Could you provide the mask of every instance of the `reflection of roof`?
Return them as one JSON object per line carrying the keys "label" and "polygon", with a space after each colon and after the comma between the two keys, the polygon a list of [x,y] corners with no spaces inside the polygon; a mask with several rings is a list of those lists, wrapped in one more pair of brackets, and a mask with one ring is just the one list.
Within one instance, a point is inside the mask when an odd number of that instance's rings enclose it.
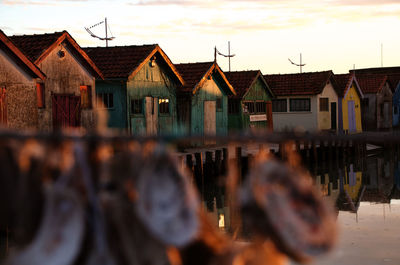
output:
{"label": "reflection of roof", "polygon": [[264,75],[264,77],[273,92],[277,96],[304,95],[315,95],[321,93],[333,74],[332,71],[324,71],[322,72],[315,72],[292,74],[284,74]]}
{"label": "reflection of roof", "polygon": [[373,202],[385,203],[389,203],[390,201],[390,197],[377,189],[366,189],[363,196],[362,201]]}

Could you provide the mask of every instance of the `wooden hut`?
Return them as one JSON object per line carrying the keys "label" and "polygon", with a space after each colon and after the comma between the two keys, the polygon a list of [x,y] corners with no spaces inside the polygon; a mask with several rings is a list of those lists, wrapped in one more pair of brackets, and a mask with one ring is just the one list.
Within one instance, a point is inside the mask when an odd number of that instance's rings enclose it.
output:
{"label": "wooden hut", "polygon": [[47,131],[64,127],[82,127],[88,129],[96,127],[96,116],[93,107],[93,98],[95,86],[95,78],[102,78],[102,74],[92,61],[71,36],[67,31],[62,31],[48,34],[22,35],[9,37],[12,41],[30,60],[36,64],[47,77],[43,83],[38,87],[38,93],[43,99],[38,111],[38,119],[39,129]]}
{"label": "wooden hut", "polygon": [[274,126],[275,131],[295,130],[312,131],[330,131],[337,132],[338,112],[337,108],[338,104],[338,94],[336,90],[335,81],[332,71],[324,71],[322,72],[314,72],[295,74],[287,74],[263,75],[276,97],[272,103],[272,107]]}
{"label": "wooden hut", "polygon": [[45,80],[45,76],[35,64],[24,55],[4,33],[0,29],[0,126],[16,129],[20,129],[37,128],[38,124],[38,113],[37,109],[40,105],[42,100],[35,89]]}
{"label": "wooden hut", "polygon": [[104,108],[106,108],[110,116],[108,125],[113,128],[124,129],[129,128],[128,130],[133,134],[150,135],[175,133],[177,128],[176,95],[177,87],[183,85],[183,80],[168,57],[158,45],[154,45],[106,47],[88,48],[84,49],[99,67],[104,75],[104,80],[97,80],[96,85],[96,93]]}
{"label": "wooden hut", "polygon": [[205,62],[203,63],[187,63],[175,65],[178,71],[184,77],[185,85],[180,88],[178,96],[179,97],[178,106],[178,116],[180,123],[181,132],[197,135],[210,135],[214,134],[223,135],[228,133],[228,96],[237,94],[216,62]]}
{"label": "wooden hut", "polygon": [[387,75],[379,74],[360,74],[356,73],[356,77],[364,96],[362,107],[363,127],[364,125],[363,131],[388,130],[393,127],[392,108],[392,101],[393,95],[388,80]]}
{"label": "wooden hut", "polygon": [[356,79],[354,74],[342,74],[338,75],[335,75],[336,85],[337,83],[337,89],[339,93],[338,109],[339,123],[339,132],[350,133],[357,133],[362,132],[362,125],[361,106],[362,100],[364,96]]}
{"label": "wooden hut", "polygon": [[272,103],[273,93],[269,88],[267,83],[263,77],[262,73],[259,71],[247,71],[225,72],[226,77],[238,94],[229,96],[228,101],[228,127],[230,131],[236,131],[252,129],[273,129],[272,108]]}

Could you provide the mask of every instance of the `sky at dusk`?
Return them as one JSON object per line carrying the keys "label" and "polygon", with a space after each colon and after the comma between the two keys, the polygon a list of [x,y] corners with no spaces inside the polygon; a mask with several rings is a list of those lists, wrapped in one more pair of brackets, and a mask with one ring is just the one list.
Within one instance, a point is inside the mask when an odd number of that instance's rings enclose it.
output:
{"label": "sky at dusk", "polygon": [[[318,1],[302,0],[219,0],[215,1],[205,0],[116,0],[112,1],[78,0],[0,0],[1,29],[8,35],[44,33],[67,30],[82,47],[93,46],[105,46],[104,42],[91,37],[83,28],[98,23],[107,16],[112,35],[116,37],[109,45],[137,45],[158,43],[174,63],[212,61],[214,45],[223,53],[228,52],[228,41],[231,41],[231,53],[237,55],[231,60],[232,70],[254,70],[259,69],[265,74],[299,72],[298,67],[291,65],[288,58],[298,63],[300,52],[306,65],[302,71],[315,71],[332,70],[336,73],[344,73],[353,68],[381,67],[381,45],[383,45],[383,66],[400,66],[400,0],[322,0]],[[223,70],[228,70],[228,59],[218,56],[218,62]],[[100,26],[93,29],[93,33],[104,36],[104,27]]]}

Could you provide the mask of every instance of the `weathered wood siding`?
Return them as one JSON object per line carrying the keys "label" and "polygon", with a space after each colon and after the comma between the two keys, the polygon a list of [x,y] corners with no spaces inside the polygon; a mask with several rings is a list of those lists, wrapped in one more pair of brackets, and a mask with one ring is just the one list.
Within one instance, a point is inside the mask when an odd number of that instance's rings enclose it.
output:
{"label": "weathered wood siding", "polygon": [[176,88],[177,86],[161,64],[156,60],[155,66],[151,66],[148,61],[135,76],[127,82],[128,107],[129,117],[128,121],[131,133],[136,134],[146,134],[146,117],[144,112],[141,114],[134,114],[130,112],[131,108],[130,103],[132,99],[139,99],[143,100],[143,109],[146,109],[144,98],[146,97],[161,98],[169,99],[169,114],[163,114],[159,113],[157,127],[158,133],[163,134],[168,134],[175,133],[177,128],[176,92]]}
{"label": "weathered wood siding", "polygon": [[400,118],[400,83],[399,83],[395,90],[395,91],[393,95],[393,125],[394,127],[398,127],[399,126]]}
{"label": "weathered wood siding", "polygon": [[[267,93],[267,88],[263,82],[259,78],[252,86],[249,90],[247,94],[244,96],[243,101],[265,101],[265,105],[267,101],[271,101],[271,97],[272,96]],[[243,112],[243,117],[242,119],[243,123],[243,127],[244,129],[251,128],[255,128],[266,129],[271,121],[264,121],[250,122],[250,115],[248,114],[244,114]],[[266,112],[264,113],[268,116],[268,109],[266,105]],[[257,113],[260,114],[264,114],[262,113]]]}
{"label": "weathered wood siding", "polygon": [[7,54],[0,50],[0,89],[6,88],[7,114],[7,127],[17,129],[37,128],[38,122],[38,116],[36,96],[36,80],[17,65],[13,61]]}
{"label": "weathered wood siding", "polygon": [[[376,110],[377,110],[376,103],[376,98],[377,100],[376,94],[364,94],[364,102],[362,106],[362,120],[363,130],[366,131],[376,130],[377,128],[377,117]],[[367,106],[365,102],[369,102]]]}
{"label": "weathered wood siding", "polygon": [[[257,102],[264,101],[266,103],[271,101],[271,95],[267,94],[268,89],[265,84],[259,77],[253,84],[248,91],[241,100],[239,108],[239,113],[235,114],[228,114],[228,126],[230,131],[246,130],[250,128],[266,129],[271,126],[268,125],[273,122],[268,120],[266,121],[260,121],[250,122],[250,114],[246,113],[243,113],[243,109],[242,105],[244,101],[250,101]],[[266,113],[253,113],[256,114],[266,114],[268,118],[268,116],[272,117],[272,115],[268,115],[268,109],[266,104]]]}
{"label": "weathered wood siding", "polygon": [[[318,130],[330,130],[331,128],[331,104],[332,102],[336,102],[336,128],[338,128],[338,117],[337,113],[339,108],[338,107],[338,97],[331,83],[328,83],[324,88],[322,92],[322,93],[317,96],[318,100],[317,99],[318,126]],[[328,98],[329,100],[329,110],[327,111],[320,111],[319,100],[321,98]]]}
{"label": "weathered wood siding", "polygon": [[113,107],[111,108],[104,109],[108,114],[108,127],[123,130],[127,129],[127,122],[128,124],[127,113],[128,109],[127,108],[126,85],[126,80],[117,80],[113,81],[109,80],[96,80],[96,95],[103,93],[111,93],[113,96]]}
{"label": "weathered wood siding", "polygon": [[[80,63],[77,58],[73,55],[69,49],[61,44],[56,48],[39,64],[39,68],[46,74],[47,78],[45,82],[45,108],[39,110],[39,129],[48,131],[52,129],[52,106],[51,97],[52,93],[63,94],[72,94],[78,96],[80,95],[80,85],[87,85],[91,86],[92,102],[92,106],[94,106],[95,84],[95,79]],[[82,109],[81,116],[81,126],[88,129],[90,128],[94,128],[96,124],[96,119],[94,109],[90,108],[91,109]],[[65,51],[65,56],[61,58],[56,54],[61,50]]]}
{"label": "weathered wood siding", "polygon": [[349,90],[346,94],[344,98],[342,100],[342,108],[343,126],[343,130],[349,130],[349,118],[348,101],[354,101],[355,109],[356,128],[356,132],[362,132],[361,108],[361,100],[359,94],[358,94],[355,86],[354,83],[353,83]]}
{"label": "weathered wood siding", "polygon": [[388,82],[386,82],[386,83],[379,93],[377,95],[377,128],[380,129],[390,129],[392,128],[393,120],[392,103],[393,105],[393,95],[389,86]]}
{"label": "weathered wood siding", "polygon": [[214,77],[210,79],[205,81],[203,85],[192,98],[191,106],[191,133],[196,135],[200,135],[204,134],[204,119],[208,119],[204,115],[204,101],[217,101],[220,97],[222,105],[220,109],[217,106],[216,113],[216,134],[221,135],[227,134],[228,128],[228,115],[227,110],[228,98],[221,88],[218,84]]}

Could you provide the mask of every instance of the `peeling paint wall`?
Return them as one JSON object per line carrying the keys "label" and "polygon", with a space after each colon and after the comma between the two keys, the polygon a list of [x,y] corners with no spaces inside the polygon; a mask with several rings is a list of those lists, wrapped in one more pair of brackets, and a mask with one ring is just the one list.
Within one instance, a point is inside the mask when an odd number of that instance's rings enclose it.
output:
{"label": "peeling paint wall", "polygon": [[[50,131],[52,130],[52,104],[51,97],[52,93],[61,94],[71,94],[76,96],[80,96],[80,85],[90,85],[92,90],[92,106],[94,106],[95,84],[95,79],[85,68],[71,52],[71,51],[62,44],[60,44],[39,64],[39,68],[46,74],[47,78],[45,82],[45,108],[39,110],[39,127],[41,130]],[[81,127],[88,129],[96,127],[96,120],[94,108],[89,109],[82,109],[81,114]],[[65,52],[65,56],[61,58],[57,53],[61,50]]]}
{"label": "peeling paint wall", "polygon": [[7,114],[7,127],[14,129],[22,129],[37,128],[38,120],[36,97],[36,80],[29,75],[12,61],[13,60],[6,54],[0,50],[0,88],[6,88]]}

